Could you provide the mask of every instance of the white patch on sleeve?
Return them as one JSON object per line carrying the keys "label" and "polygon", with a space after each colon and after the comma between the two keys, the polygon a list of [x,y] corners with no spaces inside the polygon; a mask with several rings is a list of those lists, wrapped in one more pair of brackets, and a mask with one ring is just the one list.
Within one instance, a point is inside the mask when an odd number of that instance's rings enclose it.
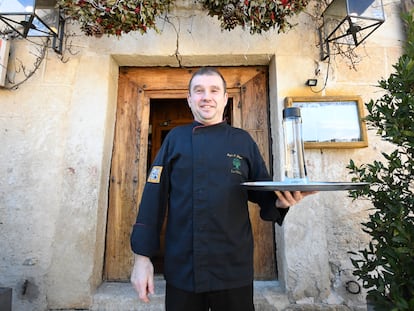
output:
{"label": "white patch on sleeve", "polygon": [[151,183],[160,183],[161,174],[163,169],[163,167],[161,166],[153,166],[151,171],[150,173],[147,181]]}

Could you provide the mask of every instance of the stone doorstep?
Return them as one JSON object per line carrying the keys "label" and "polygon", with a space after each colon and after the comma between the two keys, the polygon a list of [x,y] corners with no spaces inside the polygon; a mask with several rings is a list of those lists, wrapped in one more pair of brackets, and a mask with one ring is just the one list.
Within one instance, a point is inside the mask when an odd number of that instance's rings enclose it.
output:
{"label": "stone doorstep", "polygon": [[[130,283],[110,282],[104,282],[97,290],[93,298],[93,304],[90,310],[93,311],[164,311],[165,280],[161,277],[156,277],[155,284],[155,293],[151,298],[151,303],[147,304],[140,302],[135,292]],[[275,281],[254,281],[254,300],[256,311],[280,311],[285,309],[289,304],[288,299],[280,287],[279,282]]]}

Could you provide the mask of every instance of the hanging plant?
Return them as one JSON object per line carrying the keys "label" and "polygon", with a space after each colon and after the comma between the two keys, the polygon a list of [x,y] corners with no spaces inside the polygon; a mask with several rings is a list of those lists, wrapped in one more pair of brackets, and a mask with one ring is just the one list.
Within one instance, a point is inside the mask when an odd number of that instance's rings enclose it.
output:
{"label": "hanging plant", "polygon": [[238,26],[249,29],[251,34],[262,32],[277,28],[279,32],[283,32],[288,28],[294,27],[287,21],[290,17],[301,12],[308,4],[309,0],[200,0],[210,16],[217,16],[221,23],[222,29],[231,30]]}
{"label": "hanging plant", "polygon": [[131,31],[140,31],[142,34],[147,32],[148,28],[156,30],[155,19],[167,11],[169,6],[174,0],[146,0],[142,1],[132,0],[57,0],[57,4],[62,8],[66,16],[70,17],[80,22],[81,28],[86,35],[91,35],[100,36],[104,34],[120,36]]}
{"label": "hanging plant", "polygon": [[[167,12],[174,0],[57,0],[57,4],[63,9],[65,15],[80,22],[81,28],[87,35],[100,36],[104,34],[120,36],[131,31],[139,31],[146,34],[148,27],[157,30],[155,22],[156,18]],[[277,27],[279,33],[293,26],[288,22],[288,18],[302,11],[310,0],[199,0],[210,16],[216,16],[221,22],[222,29],[231,30],[239,25],[250,30],[250,34],[260,33]]]}

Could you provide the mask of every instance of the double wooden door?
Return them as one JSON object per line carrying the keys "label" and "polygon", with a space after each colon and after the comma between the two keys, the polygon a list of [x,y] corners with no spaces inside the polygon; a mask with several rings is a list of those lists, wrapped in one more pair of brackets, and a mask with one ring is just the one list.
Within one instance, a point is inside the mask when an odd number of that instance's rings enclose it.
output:
{"label": "double wooden door", "polygon": [[[114,144],[112,156],[109,194],[104,271],[104,279],[114,281],[129,281],[133,258],[128,240],[138,211],[139,202],[145,182],[149,165],[158,150],[164,136],[174,126],[192,121],[191,113],[186,104],[188,82],[196,68],[187,69],[179,68],[125,68],[120,69]],[[270,163],[269,148],[267,67],[221,67],[220,70],[226,80],[229,94],[229,102],[226,112],[228,120],[232,125],[247,130],[256,141],[266,162]],[[258,207],[253,204],[248,204],[255,242],[254,267],[256,279],[274,279],[276,275],[274,232],[273,224],[260,220]],[[158,269],[162,270],[162,264]]]}

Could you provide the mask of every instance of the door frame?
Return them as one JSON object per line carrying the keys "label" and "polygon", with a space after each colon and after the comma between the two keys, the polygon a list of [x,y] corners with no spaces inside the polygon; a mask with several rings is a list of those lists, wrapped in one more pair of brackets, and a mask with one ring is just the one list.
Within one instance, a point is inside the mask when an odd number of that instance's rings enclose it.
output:
{"label": "door frame", "polygon": [[[105,280],[118,281],[128,280],[133,263],[133,255],[129,247],[129,234],[136,219],[130,216],[137,213],[139,198],[141,197],[146,180],[148,145],[148,136],[150,120],[150,99],[179,98],[187,97],[188,82],[193,72],[198,69],[143,67],[121,67],[119,77],[117,117],[115,128],[114,149],[112,156],[111,172],[109,192],[107,226],[104,269],[103,276]],[[218,67],[226,80],[229,97],[233,97],[232,126],[244,128],[256,139],[260,139],[260,144],[264,144],[266,150],[261,150],[267,165],[271,166],[270,145],[269,103],[267,67],[261,66],[250,67]],[[252,222],[254,235],[272,235],[272,250],[264,250],[272,254],[272,263],[268,263],[265,258],[256,252],[262,245],[255,248],[255,260],[267,265],[267,273],[274,270],[275,275],[269,279],[276,278],[276,258],[274,232],[274,227],[270,222],[268,226]],[[266,92],[265,99],[258,98],[262,103],[261,110],[253,104],[243,103],[243,98],[247,96],[253,101],[257,99],[255,95],[256,85],[244,86],[256,76],[266,74],[265,86],[261,85],[261,91]],[[130,162],[124,168],[114,166],[113,161],[118,161],[119,156]],[[257,219],[258,215],[258,208],[249,202],[249,210]],[[266,116],[261,123],[255,120],[254,112]],[[123,131],[130,131],[133,137],[127,137]],[[125,198],[125,189],[130,193],[130,197]],[[129,154],[131,150],[135,153],[131,158]],[[243,116],[242,110],[249,109]],[[266,279],[266,277],[260,276],[256,279]],[[123,147],[124,142],[130,146]],[[128,124],[118,125],[123,122]]]}

